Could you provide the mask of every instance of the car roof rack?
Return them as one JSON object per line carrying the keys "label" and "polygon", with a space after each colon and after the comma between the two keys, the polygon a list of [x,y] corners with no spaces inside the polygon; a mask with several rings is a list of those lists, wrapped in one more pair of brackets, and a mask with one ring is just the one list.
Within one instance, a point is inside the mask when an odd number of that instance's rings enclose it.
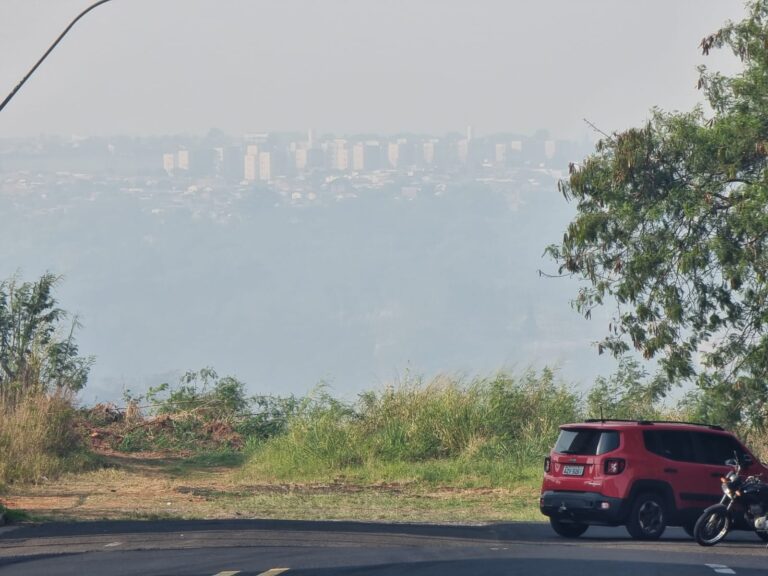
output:
{"label": "car roof rack", "polygon": [[586,419],[585,423],[615,422],[632,423],[636,423],[640,425],[667,424],[675,424],[699,426],[722,431],[725,429],[722,426],[713,424],[697,422],[676,421],[672,420],[657,420],[635,419],[625,419],[603,418],[596,418],[594,419]]}

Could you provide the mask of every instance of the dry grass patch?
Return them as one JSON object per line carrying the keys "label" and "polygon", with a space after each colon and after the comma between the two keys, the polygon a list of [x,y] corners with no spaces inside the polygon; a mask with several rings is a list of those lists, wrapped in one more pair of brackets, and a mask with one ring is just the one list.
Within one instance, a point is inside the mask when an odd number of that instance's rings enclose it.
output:
{"label": "dry grass patch", "polygon": [[199,461],[153,454],[111,455],[106,458],[109,467],[77,474],[65,474],[56,481],[43,481],[38,484],[12,487],[7,501],[11,508],[25,510],[32,519],[66,520],[183,518],[188,519],[257,518],[438,522],[479,522],[541,519],[537,507],[538,487],[529,485],[510,489],[462,489],[446,487],[431,488],[409,483],[382,483],[369,485],[347,482],[343,477],[331,482],[296,483],[278,482],[255,482],[242,476],[237,465],[219,466],[199,465]]}
{"label": "dry grass patch", "polygon": [[34,482],[52,478],[66,471],[81,469],[93,463],[93,457],[85,450],[81,438],[75,430],[74,410],[69,399],[60,395],[37,394],[23,397],[17,401],[0,400],[0,486],[16,482]]}

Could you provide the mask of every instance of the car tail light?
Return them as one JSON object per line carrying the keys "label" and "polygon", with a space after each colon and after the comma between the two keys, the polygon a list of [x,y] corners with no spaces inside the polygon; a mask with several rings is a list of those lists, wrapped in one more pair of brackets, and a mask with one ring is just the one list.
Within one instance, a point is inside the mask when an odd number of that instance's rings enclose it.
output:
{"label": "car tail light", "polygon": [[604,471],[606,475],[616,475],[621,473],[625,468],[625,460],[616,458],[609,458],[604,461]]}
{"label": "car tail light", "polygon": [[545,457],[544,462],[544,470],[547,474],[550,470],[551,466],[551,458],[549,457]]}

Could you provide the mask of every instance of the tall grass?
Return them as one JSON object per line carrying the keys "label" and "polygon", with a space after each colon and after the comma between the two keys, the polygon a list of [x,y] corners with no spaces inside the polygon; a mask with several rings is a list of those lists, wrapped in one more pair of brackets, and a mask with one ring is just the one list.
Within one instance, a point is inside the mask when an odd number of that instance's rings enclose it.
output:
{"label": "tall grass", "polygon": [[91,458],[82,447],[82,440],[75,430],[74,421],[75,413],[70,400],[64,395],[33,394],[21,397],[16,402],[0,401],[0,485],[16,482],[33,482],[48,478],[52,478],[66,471],[82,468]]}
{"label": "tall grass", "polygon": [[529,371],[517,376],[505,374],[468,381],[447,377],[439,377],[429,382],[407,381],[379,392],[365,392],[355,403],[344,403],[331,397],[323,388],[302,402],[288,423],[286,432],[255,446],[246,470],[249,475],[282,479],[349,477],[382,481],[407,480],[438,482],[450,478],[454,484],[504,485],[511,476],[534,467],[538,470],[542,458],[554,442],[560,424],[579,417],[579,398],[556,380],[552,371],[546,369],[540,372]]}

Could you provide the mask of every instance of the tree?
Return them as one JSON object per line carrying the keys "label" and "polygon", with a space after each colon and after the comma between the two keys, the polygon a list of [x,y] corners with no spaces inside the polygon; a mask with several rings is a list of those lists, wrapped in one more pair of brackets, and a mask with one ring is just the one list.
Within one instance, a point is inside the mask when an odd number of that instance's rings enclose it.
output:
{"label": "tree", "polygon": [[687,113],[667,113],[654,108],[646,125],[605,136],[580,166],[571,165],[569,177],[558,186],[566,198],[576,202],[577,216],[568,226],[561,244],[549,246],[546,252],[559,264],[560,273],[586,280],[573,303],[576,309],[588,318],[595,307],[614,300],[617,306],[606,336],[598,345],[599,352],[608,351],[620,357],[633,347],[647,359],[656,358],[667,386],[688,379],[695,380],[706,392],[727,397],[739,407],[735,413],[761,421],[768,405],[768,122],[768,0],[752,0],[741,23],[727,22],[719,31],[703,39],[701,47],[705,55],[715,48],[728,48],[743,61],[741,72],[728,77],[701,67],[699,85],[712,111],[698,107]]}
{"label": "tree", "polygon": [[66,329],[61,323],[68,318],[66,312],[57,307],[53,292],[59,278],[47,272],[36,282],[19,282],[16,277],[0,282],[0,396],[3,400],[12,401],[24,394],[57,390],[79,390],[85,385],[93,359],[79,356],[73,333],[79,325],[75,317]]}
{"label": "tree", "polygon": [[648,380],[648,374],[636,359],[624,356],[620,360],[616,372],[608,378],[598,377],[586,397],[586,410],[588,418],[651,419],[658,419],[664,416],[664,408],[660,403],[660,390],[654,380]]}

